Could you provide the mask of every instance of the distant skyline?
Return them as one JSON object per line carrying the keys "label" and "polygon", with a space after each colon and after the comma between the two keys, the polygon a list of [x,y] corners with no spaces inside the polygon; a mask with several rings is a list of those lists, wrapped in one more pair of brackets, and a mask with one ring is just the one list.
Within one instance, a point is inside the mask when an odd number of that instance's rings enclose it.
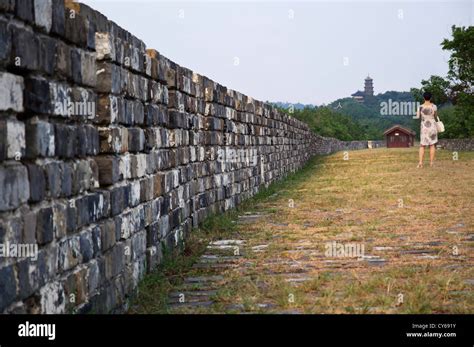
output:
{"label": "distant skyline", "polygon": [[88,0],[83,1],[145,42],[148,48],[153,48],[171,60],[228,87],[263,101],[275,101],[321,105],[349,95],[358,90],[363,90],[365,77],[369,74],[374,80],[375,95],[389,90],[408,91],[412,87],[419,87],[421,80],[432,76],[447,74],[449,53],[442,50],[440,45],[443,39],[450,37],[451,25],[473,26],[473,0],[408,2],[404,1],[304,1],[299,2],[277,1],[187,1],[140,1]]}

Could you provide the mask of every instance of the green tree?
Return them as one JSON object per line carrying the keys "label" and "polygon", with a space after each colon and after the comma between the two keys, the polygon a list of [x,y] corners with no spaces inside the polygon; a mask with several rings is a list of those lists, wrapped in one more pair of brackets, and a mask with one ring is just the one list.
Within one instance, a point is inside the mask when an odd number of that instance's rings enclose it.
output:
{"label": "green tree", "polygon": [[[422,80],[422,89],[412,88],[411,91],[416,99],[421,100],[421,96],[424,91],[429,91],[433,94],[434,102],[442,106],[445,105],[447,108],[440,107],[439,115],[445,124],[446,132],[442,134],[442,137],[451,138],[463,138],[474,137],[474,31],[474,27],[460,27],[452,26],[452,39],[444,39],[441,45],[443,49],[452,52],[448,62],[449,70],[446,78],[438,76],[431,76],[429,80]],[[455,106],[449,108],[449,103]]]}

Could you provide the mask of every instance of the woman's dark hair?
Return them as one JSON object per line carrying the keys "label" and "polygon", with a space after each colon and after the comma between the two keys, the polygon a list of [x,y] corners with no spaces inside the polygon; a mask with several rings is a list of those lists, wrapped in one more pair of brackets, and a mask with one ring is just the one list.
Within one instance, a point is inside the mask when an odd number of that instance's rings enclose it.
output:
{"label": "woman's dark hair", "polygon": [[424,92],[423,95],[424,100],[431,100],[432,96],[432,93],[431,93],[427,91],[428,92]]}

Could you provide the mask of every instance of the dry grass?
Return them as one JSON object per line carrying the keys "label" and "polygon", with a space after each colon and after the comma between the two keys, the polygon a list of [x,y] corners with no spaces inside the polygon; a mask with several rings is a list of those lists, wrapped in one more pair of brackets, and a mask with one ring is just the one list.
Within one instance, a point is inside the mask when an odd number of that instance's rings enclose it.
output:
{"label": "dry grass", "polygon": [[[277,186],[276,193],[254,201],[247,209],[267,213],[266,217],[252,224],[237,224],[232,232],[246,241],[246,253],[237,267],[219,270],[226,280],[220,284],[212,307],[177,310],[184,313],[282,312],[323,313],[474,313],[473,282],[474,276],[473,263],[474,152],[459,152],[459,161],[453,161],[451,152],[438,150],[436,167],[416,169],[417,157],[416,148],[408,149],[376,149],[350,152],[349,160],[344,161],[342,152],[314,160],[302,174]],[[325,253],[326,243],[334,241],[342,245],[355,244],[364,247],[364,255],[383,258],[385,262],[376,264],[357,257],[328,257]],[[251,246],[268,245],[262,252],[252,252]],[[155,312],[168,312],[161,305]],[[189,274],[195,275],[205,270],[193,270]],[[289,199],[293,199],[294,207],[289,207]]]}

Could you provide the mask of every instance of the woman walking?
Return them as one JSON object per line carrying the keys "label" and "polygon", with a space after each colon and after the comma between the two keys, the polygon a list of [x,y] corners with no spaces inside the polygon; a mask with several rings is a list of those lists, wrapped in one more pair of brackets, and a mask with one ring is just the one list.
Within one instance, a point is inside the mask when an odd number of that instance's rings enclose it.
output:
{"label": "woman walking", "polygon": [[425,149],[426,145],[430,147],[430,166],[432,167],[434,163],[436,147],[435,146],[438,141],[438,132],[436,124],[437,110],[436,105],[431,102],[432,95],[430,92],[426,92],[423,94],[424,102],[420,107],[417,112],[417,117],[421,117],[420,140],[419,159],[418,168],[422,168],[423,164]]}

